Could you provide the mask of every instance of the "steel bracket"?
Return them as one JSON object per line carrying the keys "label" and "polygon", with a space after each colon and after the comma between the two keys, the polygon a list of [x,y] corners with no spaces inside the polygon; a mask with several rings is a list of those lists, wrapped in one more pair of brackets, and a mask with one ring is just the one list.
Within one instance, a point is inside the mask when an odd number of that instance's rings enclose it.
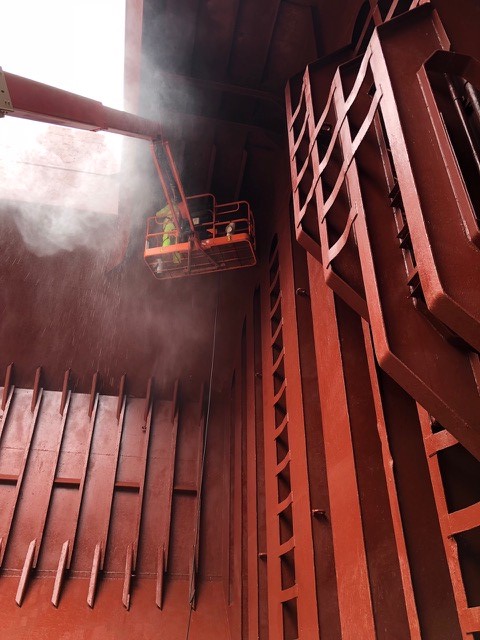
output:
{"label": "steel bracket", "polygon": [[0,66],[0,117],[2,117],[8,113],[14,111],[10,95],[6,81],[5,74]]}

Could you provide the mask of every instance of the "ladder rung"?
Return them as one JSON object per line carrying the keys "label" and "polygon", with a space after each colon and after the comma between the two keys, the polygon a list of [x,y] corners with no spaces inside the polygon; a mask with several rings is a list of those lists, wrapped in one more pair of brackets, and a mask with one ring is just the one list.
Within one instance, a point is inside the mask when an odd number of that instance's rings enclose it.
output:
{"label": "ladder rung", "polygon": [[394,207],[400,207],[402,204],[402,199],[398,182],[395,182],[395,184],[389,194],[389,198],[391,202],[391,206]]}
{"label": "ladder rung", "polygon": [[283,419],[280,425],[275,429],[274,434],[274,438],[275,440],[281,436],[283,432],[283,431],[288,423],[288,412]]}
{"label": "ladder rung", "polygon": [[287,466],[291,459],[291,452],[289,449],[286,454],[282,460],[277,466],[275,475],[277,476],[283,472],[283,471]]}
{"label": "ladder rung", "polygon": [[415,267],[408,276],[407,280],[408,286],[412,287],[411,288],[411,292],[409,296],[414,297],[421,291],[421,284],[417,266]]}
{"label": "ladder rung", "polygon": [[293,534],[292,537],[284,543],[280,545],[278,554],[279,556],[280,557],[290,552],[295,546],[295,538]]}
{"label": "ladder rung", "polygon": [[414,267],[410,273],[408,274],[407,279],[408,285],[413,287],[417,287],[419,282],[419,277],[418,268]]}
{"label": "ladder rung", "polygon": [[280,600],[281,602],[285,602],[293,599],[297,597],[298,595],[298,588],[297,584],[294,584],[293,586],[280,592]]}
{"label": "ladder rung", "polygon": [[458,444],[458,440],[446,430],[442,431],[434,434],[432,434],[425,438],[425,448],[428,456],[431,457],[436,454],[440,451]]}
{"label": "ladder rung", "polygon": [[281,291],[280,291],[275,302],[275,303],[271,309],[270,314],[270,318],[272,318],[275,314],[279,306],[281,299]]}
{"label": "ladder rung", "polygon": [[480,631],[480,607],[476,607],[468,608],[460,611],[459,614],[465,633],[471,633]]}
{"label": "ladder rung", "polygon": [[293,126],[301,110],[301,107],[304,100],[306,94],[306,90],[307,86],[305,81],[305,77],[304,77],[301,90],[299,99],[297,105],[295,109],[293,109],[293,104],[291,105],[292,109],[292,114],[291,119],[289,123],[290,130]]}
{"label": "ladder rung", "polygon": [[272,367],[272,374],[275,374],[280,365],[281,362],[284,356],[285,352],[284,348],[282,346],[282,350],[281,348],[280,353]]}
{"label": "ladder rung", "polygon": [[276,273],[270,285],[269,292],[271,294],[275,287],[279,279],[279,274],[280,270],[278,268],[276,272]]}
{"label": "ladder rung", "polygon": [[279,390],[275,396],[274,395],[274,399],[273,404],[276,405],[279,401],[283,394],[286,388],[286,378],[285,378],[282,383]]}
{"label": "ladder rung", "polygon": [[272,336],[271,343],[272,347],[275,344],[278,337],[282,328],[283,324],[283,318],[279,323],[278,327],[277,328]]}
{"label": "ladder rung", "polygon": [[411,245],[411,238],[409,228],[406,223],[405,223],[398,233],[397,234],[397,238],[399,239],[401,248],[405,248],[406,246]]}
{"label": "ladder rung", "polygon": [[277,514],[281,514],[293,501],[293,494],[291,490],[288,495],[284,500],[277,504]]}
{"label": "ladder rung", "polygon": [[480,526],[480,502],[476,503],[463,509],[453,512],[448,515],[448,521],[451,535],[455,535],[455,534],[470,530],[476,527]]}
{"label": "ladder rung", "polygon": [[269,268],[271,268],[274,263],[274,262],[278,255],[278,244],[277,244],[269,261]]}

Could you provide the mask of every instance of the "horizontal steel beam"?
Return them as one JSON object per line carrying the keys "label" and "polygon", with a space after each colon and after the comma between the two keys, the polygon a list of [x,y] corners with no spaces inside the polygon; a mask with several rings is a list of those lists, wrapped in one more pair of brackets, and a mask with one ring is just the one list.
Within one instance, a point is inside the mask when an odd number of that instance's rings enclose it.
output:
{"label": "horizontal steel beam", "polygon": [[284,103],[282,97],[272,92],[262,90],[244,86],[227,83],[222,81],[218,81],[180,74],[173,73],[163,70],[160,73],[163,78],[174,83],[184,83],[197,88],[234,94],[253,98],[258,100],[267,101],[283,108]]}
{"label": "horizontal steel beam", "polygon": [[142,118],[133,114],[106,107],[100,102],[10,73],[5,72],[4,76],[9,93],[13,110],[8,112],[11,116],[87,130],[98,131],[103,130],[131,137],[150,140],[162,137],[162,129],[159,123]]}

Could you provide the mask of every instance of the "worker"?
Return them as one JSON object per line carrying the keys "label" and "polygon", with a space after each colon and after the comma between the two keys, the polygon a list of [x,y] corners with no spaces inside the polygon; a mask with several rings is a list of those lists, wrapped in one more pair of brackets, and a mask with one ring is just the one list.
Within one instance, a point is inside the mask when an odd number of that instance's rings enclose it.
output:
{"label": "worker", "polygon": [[[172,217],[169,204],[168,204],[160,210],[156,212],[156,217],[163,225],[162,247],[167,247],[173,244],[176,244],[176,231],[177,229]],[[180,264],[181,260],[181,256],[179,252],[174,252],[172,259],[174,264]]]}
{"label": "worker", "polygon": [[175,232],[176,228],[170,216],[171,215],[166,215],[163,219],[163,231],[162,246],[164,247],[172,245],[170,244],[175,244],[175,236],[172,234]]}

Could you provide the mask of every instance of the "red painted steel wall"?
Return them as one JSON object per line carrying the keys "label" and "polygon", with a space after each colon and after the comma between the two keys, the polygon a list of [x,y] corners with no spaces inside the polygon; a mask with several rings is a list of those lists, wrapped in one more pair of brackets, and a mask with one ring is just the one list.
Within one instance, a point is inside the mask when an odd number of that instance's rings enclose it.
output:
{"label": "red painted steel wall", "polygon": [[[310,240],[294,231],[309,252],[307,269],[304,251],[293,248],[288,219],[290,212],[289,193],[279,190],[271,197],[275,214],[264,229],[263,276],[259,279],[263,297],[261,333],[262,351],[263,415],[257,419],[264,432],[268,615],[269,638],[312,637],[312,628],[319,623],[319,637],[366,638],[444,638],[477,637],[479,630],[479,585],[475,557],[479,547],[478,507],[480,495],[475,487],[480,462],[463,447],[459,430],[460,442],[417,405],[416,390],[380,357],[372,327],[377,311],[370,301],[371,282],[358,289],[368,304],[363,306],[333,279],[325,281],[325,268]],[[436,15],[428,5],[384,28],[387,76],[397,66],[405,72],[409,39],[420,38],[426,48],[426,24],[433,24],[440,44],[447,41]],[[307,500],[308,521],[300,520],[301,535],[295,535],[296,516],[287,515],[289,531],[294,533],[294,554],[289,563],[290,575],[296,573],[292,584],[279,559],[278,540],[286,490],[278,482],[278,475],[289,467],[287,486],[291,490],[296,463],[298,478],[306,469],[308,475],[292,493],[291,502],[297,497]],[[356,163],[367,208],[379,197],[381,182],[371,150],[360,145]],[[316,609],[301,612],[300,602],[309,587],[299,588],[306,568],[301,559],[314,551]],[[469,384],[475,381],[475,350],[450,336],[447,340],[450,357],[463,361]],[[421,345],[412,330],[400,339],[406,346],[433,369],[438,356],[433,343]],[[371,279],[373,271],[364,270],[364,254],[353,249],[341,275],[358,287],[358,274]],[[249,610],[259,611],[255,538],[251,549]],[[338,63],[334,56],[326,61],[327,74],[311,85],[312,96],[326,95]],[[449,39],[459,43],[459,26],[448,6],[437,3]],[[377,249],[398,231],[386,218],[387,205],[382,219],[378,217]],[[392,300],[398,299],[384,251],[383,270],[376,271]],[[246,342],[251,350],[261,330],[251,324],[252,305],[247,309]],[[259,371],[249,364],[246,403]],[[397,99],[406,110],[415,93],[406,93],[404,77],[403,92]],[[463,296],[469,288],[470,274],[458,279],[458,293]],[[466,401],[466,415],[477,402],[479,388],[469,386],[472,402]],[[479,10],[472,2],[461,7],[475,23]],[[259,617],[249,618],[248,637],[257,637]],[[346,95],[355,82],[347,76],[354,65],[344,67]],[[290,431],[300,430],[309,447],[301,447]],[[444,387],[444,403],[458,381],[453,378]],[[463,443],[476,454],[478,434]],[[466,54],[477,53],[469,36],[464,39]],[[358,236],[349,238],[359,246],[361,221],[354,221]],[[287,357],[297,358],[295,367],[287,372]],[[428,384],[446,373],[445,368],[430,376]],[[386,111],[396,97],[383,95]],[[349,55],[344,52],[336,58],[343,63]],[[399,250],[392,242],[388,250],[392,254]],[[352,110],[352,126],[359,126]],[[393,319],[385,319],[387,333]],[[462,269],[469,269],[467,254]],[[397,163],[402,164],[401,156],[393,154]],[[322,214],[317,201],[315,216]],[[366,221],[373,225],[373,212]],[[448,217],[438,224],[449,225]],[[285,169],[278,165],[278,177]],[[288,440],[281,435],[288,428]],[[365,103],[358,116],[366,113]],[[291,598],[296,605],[287,609]],[[412,236],[414,247],[421,245]],[[287,389],[296,389],[288,398]],[[282,440],[280,456],[277,440]],[[350,198],[357,197],[350,187]]]}
{"label": "red painted steel wall", "polygon": [[[478,547],[478,492],[466,488],[479,471],[478,404],[479,267],[474,224],[467,226],[470,205],[454,172],[465,170],[450,154],[467,155],[454,136],[461,122],[448,115],[448,105],[433,75],[422,76],[422,66],[436,49],[450,50],[450,41],[466,56],[479,54],[466,25],[459,26],[453,6],[438,2],[438,14],[429,3],[397,18],[392,14],[402,3],[371,3],[371,18],[378,27],[371,40],[357,43],[358,60],[350,62],[348,49],[312,64],[301,78],[293,79],[286,91],[296,238],[308,252],[309,284],[330,506],[328,513],[331,526],[342,637],[455,638],[479,633],[477,573],[471,562]],[[443,72],[462,75],[478,87],[478,78],[457,64],[459,59],[449,55],[434,60],[449,61]],[[449,148],[435,109],[441,109],[448,123],[453,152]],[[478,25],[478,6],[465,1],[461,9]],[[430,74],[443,70],[432,62],[425,67]],[[325,635],[334,634],[332,625],[323,625]],[[442,424],[430,415],[442,415]]]}
{"label": "red painted steel wall", "polygon": [[[2,612],[0,624],[6,637],[23,638],[32,632],[30,620],[39,616],[41,633],[64,637],[71,633],[93,634],[104,633],[108,637],[129,637],[138,628],[145,637],[152,632],[181,634],[186,631],[189,614],[190,566],[192,560],[199,481],[198,473],[203,447],[201,439],[204,401],[185,401],[181,389],[172,389],[172,400],[161,400],[154,385],[143,399],[99,395],[92,386],[92,394],[47,391],[38,386],[32,390],[10,388],[1,421],[0,493],[3,506],[0,515],[2,571]],[[209,638],[213,626],[220,637],[227,637],[225,607],[221,586],[221,536],[217,525],[223,501],[222,477],[216,462],[223,454],[223,421],[214,408],[210,418],[208,452],[205,465],[199,552],[199,572],[203,584],[197,591],[197,609],[192,615],[192,637]],[[98,576],[95,567],[95,548],[100,545]],[[162,548],[166,554],[164,566],[159,559]],[[86,607],[81,619],[74,611]],[[62,564],[62,550],[67,541],[66,555]],[[29,562],[28,549],[34,550]]]}

